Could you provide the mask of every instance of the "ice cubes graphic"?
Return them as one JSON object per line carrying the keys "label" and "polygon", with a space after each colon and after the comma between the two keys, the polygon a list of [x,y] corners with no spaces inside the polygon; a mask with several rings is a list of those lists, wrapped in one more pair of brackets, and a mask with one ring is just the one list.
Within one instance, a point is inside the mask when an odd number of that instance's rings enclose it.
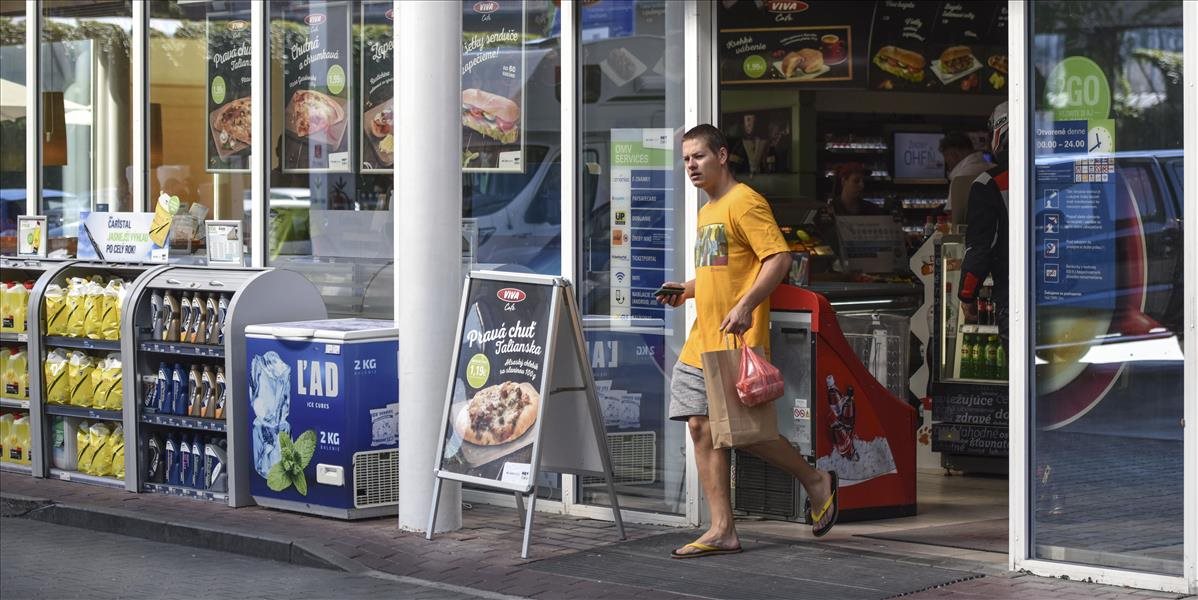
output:
{"label": "ice cubes graphic", "polygon": [[252,361],[250,379],[250,401],[254,412],[252,452],[255,470],[263,477],[267,477],[271,468],[281,459],[280,434],[290,435],[289,413],[290,395],[290,368],[276,352],[271,351],[261,355],[255,355]]}

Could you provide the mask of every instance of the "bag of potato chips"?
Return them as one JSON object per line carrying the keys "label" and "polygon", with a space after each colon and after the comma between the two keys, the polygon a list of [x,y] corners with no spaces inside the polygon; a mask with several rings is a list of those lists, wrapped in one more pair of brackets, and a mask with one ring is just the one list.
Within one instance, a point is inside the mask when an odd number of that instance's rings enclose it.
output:
{"label": "bag of potato chips", "polygon": [[46,396],[46,402],[50,404],[69,404],[71,391],[68,369],[69,357],[64,349],[55,349],[47,355],[44,365]]}
{"label": "bag of potato chips", "polygon": [[68,365],[68,378],[70,393],[69,404],[76,406],[91,406],[95,391],[92,382],[91,375],[96,366],[95,359],[82,351],[75,351],[70,354]]}
{"label": "bag of potato chips", "polygon": [[67,308],[65,300],[65,293],[62,287],[56,284],[48,285],[44,294],[45,302],[45,334],[49,336],[60,336],[64,334],[66,328]]}
{"label": "bag of potato chips", "polygon": [[102,339],[103,320],[102,320],[105,308],[105,287],[95,282],[90,282],[84,285],[84,336],[93,339]]}
{"label": "bag of potato chips", "polygon": [[113,278],[104,289],[103,311],[101,317],[101,339],[110,340],[118,340],[121,314],[121,309],[127,290],[126,284],[122,279]]}

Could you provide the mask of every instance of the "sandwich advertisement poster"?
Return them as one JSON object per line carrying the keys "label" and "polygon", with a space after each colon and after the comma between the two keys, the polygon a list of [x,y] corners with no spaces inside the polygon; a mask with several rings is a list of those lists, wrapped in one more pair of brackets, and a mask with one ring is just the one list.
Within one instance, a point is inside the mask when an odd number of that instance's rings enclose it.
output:
{"label": "sandwich advertisement poster", "polygon": [[474,278],[470,282],[457,348],[458,352],[451,400],[448,404],[446,435],[439,469],[484,483],[499,484],[507,488],[530,489],[532,484],[531,472],[542,402],[541,393],[555,286]]}
{"label": "sandwich advertisement poster", "polygon": [[[525,60],[523,42],[525,36],[523,10],[524,2],[517,0],[480,0],[466,3],[468,9],[463,12],[463,29],[461,69],[462,141],[462,166],[464,171],[491,171],[524,172],[524,158],[523,103]],[[519,11],[521,16],[518,27],[509,20],[497,21],[497,12],[502,11]]]}
{"label": "sandwich advertisement poster", "polygon": [[304,4],[302,9],[291,8],[284,11],[282,48],[284,73],[284,112],[283,171],[288,172],[351,172],[350,147],[352,112],[352,56],[350,42],[350,7],[348,3],[313,2]]}
{"label": "sandwich advertisement poster", "polygon": [[251,35],[249,13],[247,9],[224,12],[210,12],[206,23],[207,53],[207,105],[208,111],[207,172],[249,172],[252,136],[251,115]]}
{"label": "sandwich advertisement poster", "polygon": [[1007,3],[993,0],[936,2],[901,0],[850,3],[813,0],[737,0],[719,3],[721,84],[756,84],[773,83],[882,90],[1006,94],[1007,71],[1006,39]]}
{"label": "sandwich advertisement poster", "polygon": [[362,22],[360,28],[362,70],[361,97],[362,130],[360,156],[362,172],[372,172],[387,173],[392,172],[395,151],[393,93],[394,17],[391,0],[365,2],[361,8]]}

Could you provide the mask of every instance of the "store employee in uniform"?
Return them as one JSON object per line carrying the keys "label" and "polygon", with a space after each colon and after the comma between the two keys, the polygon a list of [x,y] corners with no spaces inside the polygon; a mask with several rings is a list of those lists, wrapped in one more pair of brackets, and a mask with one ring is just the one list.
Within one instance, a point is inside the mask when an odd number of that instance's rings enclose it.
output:
{"label": "store employee in uniform", "polygon": [[[699,476],[711,514],[710,528],[696,540],[672,551],[672,557],[684,559],[742,551],[731,511],[729,449],[714,449],[708,417],[708,396],[700,357],[704,352],[726,349],[726,335],[743,335],[747,345],[768,349],[770,317],[769,296],[789,271],[791,257],[767,201],[749,186],[736,180],[729,169],[728,141],[716,127],[704,124],[685,132],[682,143],[683,161],[691,183],[705,192],[709,201],[699,210],[698,235],[694,253],[696,278],[683,284],[666,282],[662,290],[676,289],[656,296],[660,303],[679,308],[688,299],[695,298],[697,318],[671,376],[670,419],[686,421],[694,447]],[[811,467],[785,438],[780,437],[742,448],[797,477],[809,495],[814,536],[822,536],[830,530],[837,520],[837,475]]]}

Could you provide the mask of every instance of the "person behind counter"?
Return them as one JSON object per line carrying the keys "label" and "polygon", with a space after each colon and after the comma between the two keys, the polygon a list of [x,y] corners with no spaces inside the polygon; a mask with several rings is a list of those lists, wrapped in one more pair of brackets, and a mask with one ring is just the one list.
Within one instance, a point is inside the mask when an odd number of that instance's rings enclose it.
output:
{"label": "person behind counter", "polygon": [[839,165],[836,169],[836,176],[830,206],[834,215],[841,216],[871,216],[888,214],[885,210],[875,204],[864,199],[865,181],[868,174],[867,168],[861,163],[852,162]]}
{"label": "person behind counter", "polygon": [[971,185],[967,209],[968,215],[965,242],[966,248],[962,263],[960,280],[958,286],[958,297],[965,312],[972,320],[977,318],[976,302],[984,282],[989,276],[993,281],[992,297],[1003,346],[1007,346],[1009,337],[1008,304],[1009,275],[1008,248],[1009,217],[1008,212],[1008,104],[1004,101],[995,108],[990,120],[991,136],[991,147],[998,165],[978,175]]}

